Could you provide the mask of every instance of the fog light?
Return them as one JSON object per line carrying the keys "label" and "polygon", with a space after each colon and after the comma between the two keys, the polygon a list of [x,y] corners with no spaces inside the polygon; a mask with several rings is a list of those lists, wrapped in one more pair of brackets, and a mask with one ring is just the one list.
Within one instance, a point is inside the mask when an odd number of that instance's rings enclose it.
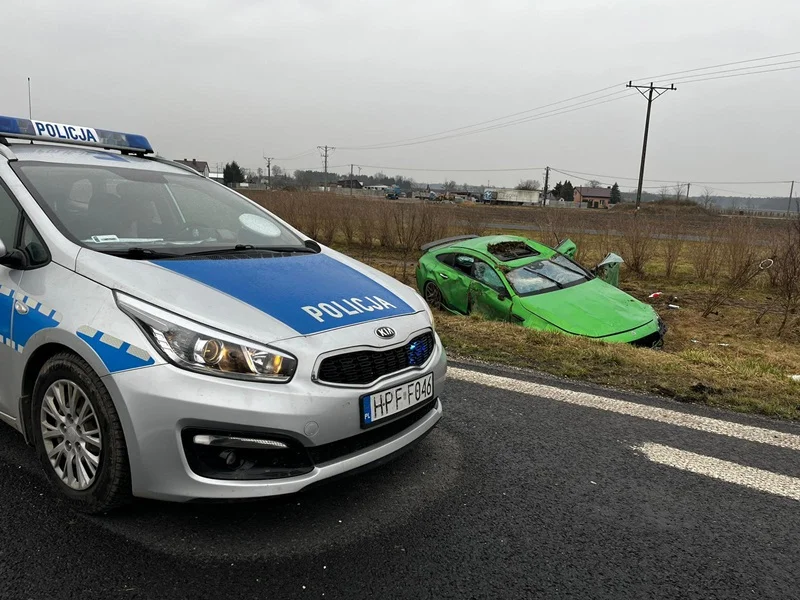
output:
{"label": "fog light", "polygon": [[226,450],[220,453],[220,457],[224,460],[227,466],[233,466],[237,461],[237,456],[235,452],[231,450]]}

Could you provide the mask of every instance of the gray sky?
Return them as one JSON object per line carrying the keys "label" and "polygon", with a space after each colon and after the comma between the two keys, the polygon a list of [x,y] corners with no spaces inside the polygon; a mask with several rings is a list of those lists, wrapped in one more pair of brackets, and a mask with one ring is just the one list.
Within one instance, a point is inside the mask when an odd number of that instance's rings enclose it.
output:
{"label": "gray sky", "polygon": [[[140,0],[133,2],[70,0],[5,0],[3,34],[6,59],[0,64],[1,114],[27,116],[26,76],[32,76],[34,118],[145,134],[163,156],[223,162],[235,159],[249,168],[263,167],[262,154],[286,158],[326,143],[341,148],[393,142],[468,125],[544,105],[631,79],[799,50],[800,3],[793,0],[627,0],[592,2],[584,0],[493,0],[283,0]],[[800,69],[681,85],[654,103],[646,177],[685,181],[800,180],[797,157]],[[566,170],[637,177],[646,102],[637,96],[493,131],[431,143],[378,150],[335,150],[331,165],[386,166],[389,174],[403,173],[419,180],[511,185],[523,178],[543,179],[543,172],[424,172],[411,169],[492,169],[551,166]],[[717,185],[714,189],[785,195],[788,186]],[[288,169],[322,167],[318,153],[276,163]],[[800,59],[800,54],[773,61]]]}

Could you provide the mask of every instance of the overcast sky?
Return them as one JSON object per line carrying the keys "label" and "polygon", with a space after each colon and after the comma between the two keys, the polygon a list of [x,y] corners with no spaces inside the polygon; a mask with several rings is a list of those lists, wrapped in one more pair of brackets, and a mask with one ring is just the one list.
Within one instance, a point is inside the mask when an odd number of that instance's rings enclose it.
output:
{"label": "overcast sky", "polygon": [[[456,0],[140,0],[133,2],[70,0],[4,0],[3,60],[0,64],[1,114],[27,116],[26,77],[32,77],[34,118],[145,134],[165,157],[202,159],[214,164],[235,159],[248,168],[263,166],[262,154],[287,158],[324,144],[336,146],[331,165],[357,164],[370,174],[379,166],[425,181],[450,180],[508,186],[524,178],[543,179],[543,172],[424,172],[410,169],[492,169],[552,166],[563,170],[637,177],[646,105],[642,97],[613,96],[613,102],[483,133],[424,144],[377,150],[347,150],[343,148],[393,142],[465,126],[552,103],[628,80],[764,56],[800,51],[800,2],[793,0],[624,0],[597,2],[582,0]],[[653,104],[646,177],[679,181],[800,180],[798,157],[800,69],[680,85]],[[717,185],[715,189],[755,193],[788,194],[788,186]],[[276,163],[288,169],[322,167],[318,153]],[[773,61],[800,59],[798,54]]]}

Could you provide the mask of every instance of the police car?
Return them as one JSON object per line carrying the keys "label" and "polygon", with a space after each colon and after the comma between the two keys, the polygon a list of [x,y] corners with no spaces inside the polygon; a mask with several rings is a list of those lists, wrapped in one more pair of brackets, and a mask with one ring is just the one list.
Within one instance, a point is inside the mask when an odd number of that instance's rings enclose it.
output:
{"label": "police car", "polygon": [[410,287],[312,240],[246,198],[184,166],[155,156],[147,139],[138,135],[18,118],[0,117],[0,419],[18,430],[35,449],[50,480],[79,510],[105,512],[136,496],[175,501],[250,498],[296,492],[318,482],[388,460],[422,438],[439,421],[447,360],[427,305]]}

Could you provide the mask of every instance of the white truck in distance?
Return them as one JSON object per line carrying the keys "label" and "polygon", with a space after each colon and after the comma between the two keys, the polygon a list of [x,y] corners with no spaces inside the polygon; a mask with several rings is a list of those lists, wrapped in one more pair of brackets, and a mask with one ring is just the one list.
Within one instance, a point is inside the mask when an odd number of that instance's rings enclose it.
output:
{"label": "white truck in distance", "polygon": [[492,204],[521,205],[536,206],[541,204],[541,191],[537,190],[499,189],[486,189],[483,195],[482,202]]}

